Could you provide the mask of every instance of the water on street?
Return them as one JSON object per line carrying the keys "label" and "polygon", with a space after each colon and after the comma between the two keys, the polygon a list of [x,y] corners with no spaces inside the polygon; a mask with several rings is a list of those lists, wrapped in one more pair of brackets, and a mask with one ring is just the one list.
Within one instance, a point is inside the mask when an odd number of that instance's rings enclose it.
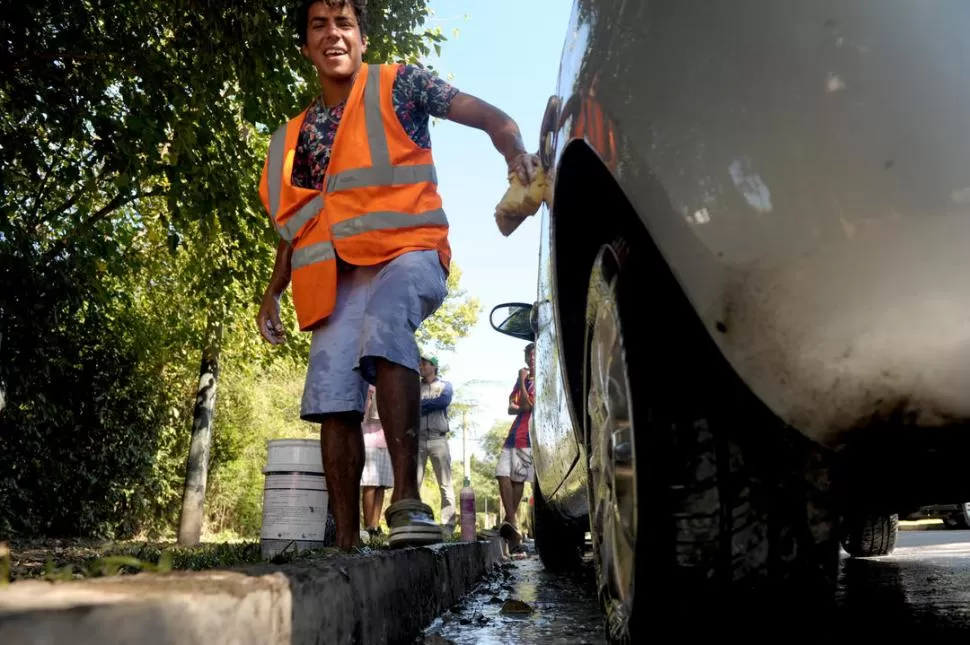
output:
{"label": "water on street", "polygon": [[[851,559],[843,554],[836,619],[830,630],[832,643],[857,643],[860,636],[889,638],[893,642],[903,638],[953,636],[970,637],[970,531],[924,530],[900,532],[894,554],[883,558]],[[523,560],[508,562],[476,591],[425,630],[423,642],[429,645],[465,644],[504,645],[605,644],[604,621],[595,600],[592,567],[572,575],[556,575],[546,572],[534,552]]]}
{"label": "water on street", "polygon": [[537,555],[531,553],[526,559],[506,563],[499,574],[493,576],[463,602],[441,617],[425,631],[424,644],[429,645],[500,645],[541,643],[545,645],[605,645],[603,617],[596,603],[591,566],[575,574],[557,575],[545,572]]}

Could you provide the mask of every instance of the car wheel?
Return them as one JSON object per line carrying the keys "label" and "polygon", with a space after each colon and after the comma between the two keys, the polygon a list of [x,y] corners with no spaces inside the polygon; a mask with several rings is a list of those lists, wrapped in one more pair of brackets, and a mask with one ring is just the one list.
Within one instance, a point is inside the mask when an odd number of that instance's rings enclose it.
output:
{"label": "car wheel", "polygon": [[887,515],[860,513],[856,515],[851,515],[843,519],[841,544],[849,555],[855,557],[873,557],[889,555],[895,548],[898,530],[898,514]]}
{"label": "car wheel", "polygon": [[[607,634],[611,643],[632,643],[645,636],[651,625],[675,614],[702,615],[706,612],[749,611],[764,599],[786,602],[776,592],[784,588],[802,597],[833,598],[838,567],[837,517],[828,512],[832,505],[822,495],[830,483],[811,450],[797,450],[777,438],[785,436],[778,427],[763,443],[772,442],[763,459],[748,453],[734,435],[736,424],[697,401],[689,373],[693,368],[689,346],[682,353],[669,345],[677,335],[676,322],[656,322],[670,313],[645,310],[651,272],[635,265],[640,256],[624,238],[602,246],[591,269],[586,312],[586,434],[589,466],[588,487],[590,522],[598,594],[607,615]],[[789,607],[807,608],[806,603],[786,603]]]}
{"label": "car wheel", "polygon": [[532,509],[533,517],[532,531],[536,550],[545,569],[554,573],[573,571],[581,567],[585,536],[584,526],[578,526],[563,520],[550,509],[536,481],[534,481],[532,487],[534,500]]}

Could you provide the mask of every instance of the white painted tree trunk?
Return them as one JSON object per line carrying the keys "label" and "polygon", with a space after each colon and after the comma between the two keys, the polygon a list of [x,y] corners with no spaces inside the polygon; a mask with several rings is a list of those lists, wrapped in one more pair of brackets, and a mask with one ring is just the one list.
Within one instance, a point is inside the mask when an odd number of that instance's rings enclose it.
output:
{"label": "white painted tree trunk", "polygon": [[187,462],[184,492],[177,543],[182,546],[195,546],[200,542],[202,532],[210,450],[215,409],[219,370],[219,358],[223,329],[221,322],[210,323],[207,333],[206,342],[202,355],[199,380],[193,418],[191,443]]}

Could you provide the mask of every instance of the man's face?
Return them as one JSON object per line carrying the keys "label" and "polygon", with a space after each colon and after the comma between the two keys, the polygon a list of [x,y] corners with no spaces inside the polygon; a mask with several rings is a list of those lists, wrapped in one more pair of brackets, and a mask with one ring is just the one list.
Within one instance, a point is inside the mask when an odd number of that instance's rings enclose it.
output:
{"label": "man's face", "polygon": [[419,364],[419,372],[421,377],[427,380],[431,380],[435,374],[435,368],[433,364],[426,360],[422,359]]}
{"label": "man's face", "polygon": [[531,372],[534,372],[535,368],[535,354],[534,350],[527,350],[525,353],[526,364]]}
{"label": "man's face", "polygon": [[362,38],[359,25],[351,5],[348,1],[337,7],[332,7],[323,1],[313,3],[308,11],[307,43],[302,49],[303,54],[313,63],[321,76],[338,81],[343,81],[353,76],[360,68],[363,54],[366,50],[366,41]]}

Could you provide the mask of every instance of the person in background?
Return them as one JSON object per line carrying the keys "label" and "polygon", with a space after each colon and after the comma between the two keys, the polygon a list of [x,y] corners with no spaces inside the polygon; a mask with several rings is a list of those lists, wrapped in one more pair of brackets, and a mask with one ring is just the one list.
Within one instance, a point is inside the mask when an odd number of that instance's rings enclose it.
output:
{"label": "person in background", "polygon": [[422,482],[427,461],[430,456],[434,474],[439,487],[441,499],[441,524],[446,535],[453,533],[457,519],[455,494],[452,484],[452,470],[450,450],[448,439],[449,430],[448,411],[453,395],[453,389],[450,383],[438,377],[438,360],[434,357],[421,357],[419,365],[419,370],[421,377],[421,411],[418,453],[418,485]]}
{"label": "person in background", "polygon": [[508,413],[515,416],[498,460],[496,472],[505,518],[500,528],[499,534],[507,541],[512,552],[521,550],[522,535],[517,526],[516,512],[522,499],[525,481],[532,482],[534,476],[529,425],[535,398],[534,377],[534,344],[530,343],[524,350],[526,366],[519,370],[518,378],[509,397]]}
{"label": "person in background", "polygon": [[361,481],[363,516],[368,541],[381,534],[380,519],[385,497],[385,491],[394,486],[393,469],[378,411],[375,386],[369,386],[362,427],[365,451],[365,460]]}

